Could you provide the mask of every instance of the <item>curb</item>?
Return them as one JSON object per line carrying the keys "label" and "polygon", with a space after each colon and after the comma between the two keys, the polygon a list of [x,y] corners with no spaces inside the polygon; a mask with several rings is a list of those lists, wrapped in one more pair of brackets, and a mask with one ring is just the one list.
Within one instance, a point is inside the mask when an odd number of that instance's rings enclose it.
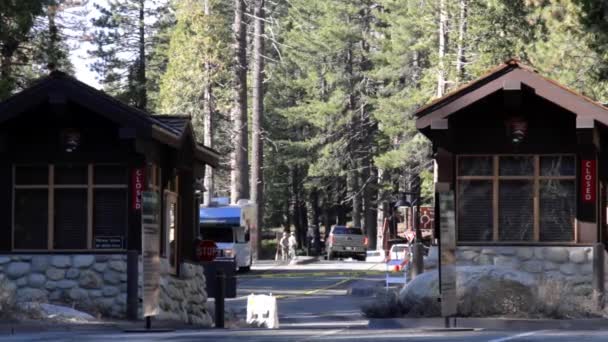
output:
{"label": "curb", "polygon": [[[608,319],[601,318],[579,319],[517,319],[495,318],[456,318],[457,322],[456,327],[461,328],[469,328],[491,330],[509,330],[513,331],[540,330],[604,330],[608,328]],[[435,329],[444,327],[444,318],[390,318],[388,319],[370,319],[369,326],[370,329]]]}
{"label": "curb", "polygon": [[315,262],[319,260],[318,257],[311,257],[313,258],[298,259],[294,260],[289,263],[289,265],[302,265],[309,264]]}

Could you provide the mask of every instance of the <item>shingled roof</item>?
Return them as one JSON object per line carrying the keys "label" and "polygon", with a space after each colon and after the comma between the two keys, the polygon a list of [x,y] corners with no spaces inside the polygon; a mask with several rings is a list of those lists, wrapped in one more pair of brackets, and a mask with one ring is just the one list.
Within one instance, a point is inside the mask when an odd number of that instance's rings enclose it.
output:
{"label": "shingled roof", "polygon": [[[54,71],[38,80],[30,87],[12,96],[0,103],[0,123],[4,122],[44,102],[59,102],[69,100],[104,116],[111,120],[129,127],[133,127],[145,135],[176,148],[183,147],[185,135],[194,135],[189,116],[179,115],[174,116],[166,115],[153,115],[147,112],[128,105],[105,93],[86,84],[63,72]],[[212,166],[216,167],[219,163],[219,152],[194,142],[193,146],[196,158]]]}
{"label": "shingled roof", "polygon": [[458,88],[418,109],[414,114],[417,118],[416,127],[421,130],[428,128],[433,121],[445,119],[450,115],[474,103],[490,94],[516,84],[523,84],[533,89],[537,95],[581,117],[587,118],[608,125],[608,108],[602,104],[571,89],[553,80],[541,75],[534,69],[514,59],[499,65],[482,76]]}

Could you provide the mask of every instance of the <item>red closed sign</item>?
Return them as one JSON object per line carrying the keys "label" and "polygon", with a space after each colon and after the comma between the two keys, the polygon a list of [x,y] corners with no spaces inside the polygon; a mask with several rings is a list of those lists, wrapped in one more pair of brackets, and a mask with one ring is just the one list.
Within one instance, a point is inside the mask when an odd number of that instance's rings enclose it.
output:
{"label": "red closed sign", "polygon": [[591,203],[595,202],[596,198],[596,159],[582,159],[581,162],[581,191],[582,201]]}
{"label": "red closed sign", "polygon": [[217,246],[215,242],[210,240],[204,240],[200,241],[196,247],[196,256],[198,260],[206,262],[214,261],[217,253]]}
{"label": "red closed sign", "polygon": [[141,210],[142,206],[142,192],[144,191],[145,177],[145,173],[143,168],[136,168],[132,170],[132,208],[135,210]]}

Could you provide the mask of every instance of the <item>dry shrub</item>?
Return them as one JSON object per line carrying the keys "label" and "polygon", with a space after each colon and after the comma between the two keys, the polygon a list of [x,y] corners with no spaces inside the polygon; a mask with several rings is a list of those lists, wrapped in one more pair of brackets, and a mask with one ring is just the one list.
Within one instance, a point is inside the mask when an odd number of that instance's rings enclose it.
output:
{"label": "dry shrub", "polygon": [[389,290],[384,293],[377,296],[375,300],[371,303],[364,305],[361,309],[364,315],[368,318],[390,318],[399,317],[403,315],[398,299],[398,293],[394,290]]}
{"label": "dry shrub", "polygon": [[592,293],[577,293],[573,285],[563,279],[542,279],[539,283],[535,304],[532,308],[532,313],[544,317],[558,319],[586,318],[593,317],[601,317],[602,314],[598,304],[598,300]]}

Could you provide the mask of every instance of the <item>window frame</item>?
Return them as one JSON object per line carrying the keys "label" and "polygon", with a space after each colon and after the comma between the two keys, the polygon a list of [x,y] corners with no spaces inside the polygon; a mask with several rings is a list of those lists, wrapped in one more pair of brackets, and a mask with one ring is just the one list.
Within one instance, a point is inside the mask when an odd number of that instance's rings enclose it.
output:
{"label": "window frame", "polygon": [[[116,163],[61,163],[17,163],[12,165],[12,188],[11,237],[11,250],[17,252],[29,252],[33,253],[40,252],[71,252],[71,253],[96,251],[97,252],[122,252],[126,250],[126,246],[120,249],[113,248],[102,249],[94,248],[93,240],[94,236],[94,191],[97,189],[124,189],[127,204],[128,202],[128,193],[129,181],[127,177],[124,184],[94,184],[94,172],[95,166],[103,165],[124,167],[124,164]],[[87,193],[87,213],[86,236],[87,241],[85,249],[62,249],[54,248],[55,224],[55,189],[86,189]],[[15,203],[16,191],[20,189],[42,189],[47,190],[48,197],[47,200],[47,240],[45,249],[31,249],[15,248]],[[69,164],[80,165],[86,166],[87,174],[87,184],[55,184],[55,167]],[[27,167],[30,166],[46,166],[48,174],[48,184],[30,185],[16,184],[16,170],[20,167]],[[128,207],[123,209],[128,212]],[[128,229],[127,225],[124,229]]]}
{"label": "window frame", "polygon": [[[456,205],[455,220],[457,243],[463,245],[544,245],[567,244],[578,244],[578,225],[573,221],[573,239],[561,241],[540,241],[540,182],[546,180],[570,180],[574,182],[575,192],[574,204],[576,213],[578,203],[577,198],[577,192],[578,188],[577,179],[578,170],[576,166],[577,158],[577,154],[567,153],[556,153],[552,154],[460,154],[456,156],[455,175],[455,197]],[[524,180],[533,182],[533,239],[524,241],[518,240],[499,240],[500,216],[499,190],[500,180]],[[460,180],[484,180],[492,182],[492,240],[486,241],[481,241],[459,240],[459,217],[460,213],[458,209]],[[541,157],[570,157],[574,158],[575,164],[574,174],[570,176],[542,176],[540,161]],[[532,175],[520,176],[500,176],[500,161],[501,157],[532,157],[534,168]],[[460,159],[468,157],[491,157],[492,163],[492,175],[486,176],[459,176],[459,167]]]}

